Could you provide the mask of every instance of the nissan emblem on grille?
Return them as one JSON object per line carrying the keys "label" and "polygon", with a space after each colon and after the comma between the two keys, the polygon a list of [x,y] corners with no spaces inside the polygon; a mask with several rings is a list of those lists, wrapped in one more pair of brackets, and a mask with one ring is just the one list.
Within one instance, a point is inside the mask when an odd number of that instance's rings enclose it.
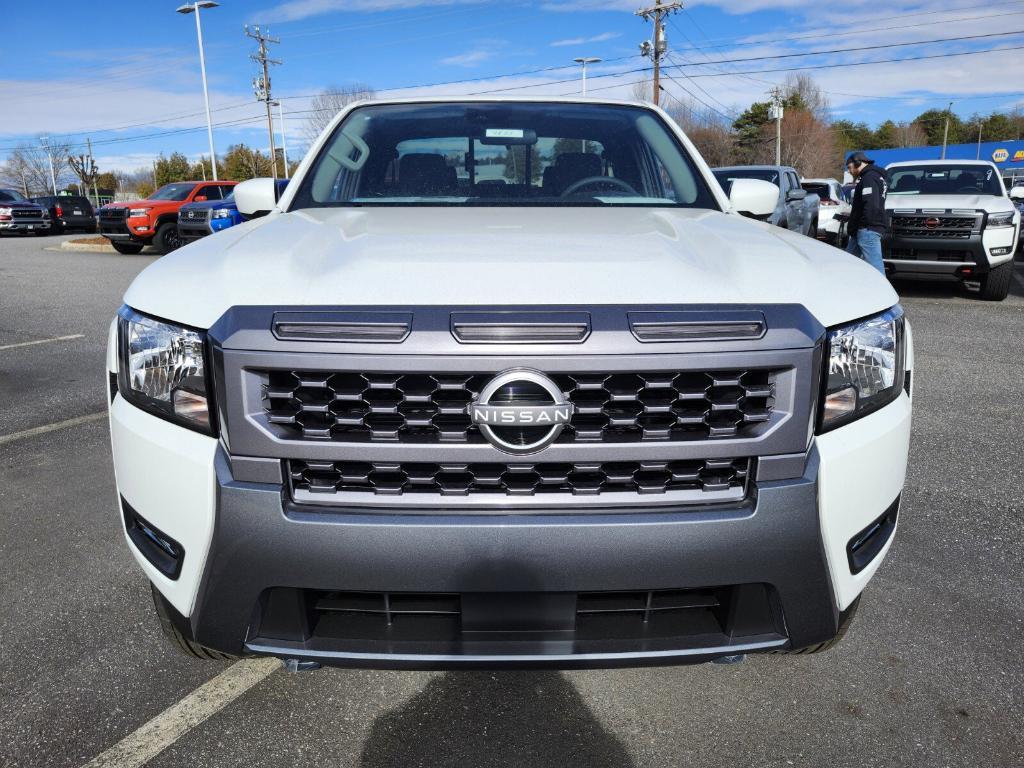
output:
{"label": "nissan emblem on grille", "polygon": [[572,416],[574,407],[554,381],[538,371],[526,369],[512,369],[499,374],[484,386],[477,400],[469,405],[470,418],[489,442],[501,451],[514,454],[536,453],[554,442]]}

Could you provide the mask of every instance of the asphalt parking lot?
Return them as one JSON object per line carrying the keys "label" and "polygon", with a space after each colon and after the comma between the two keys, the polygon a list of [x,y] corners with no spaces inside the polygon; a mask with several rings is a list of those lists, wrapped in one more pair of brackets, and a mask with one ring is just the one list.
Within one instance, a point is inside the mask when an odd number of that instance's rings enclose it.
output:
{"label": "asphalt parking lot", "polygon": [[[211,716],[194,726],[180,711],[199,709],[230,665],[192,661],[165,646],[149,603],[148,586],[121,540],[105,419],[104,349],[110,320],[133,276],[156,257],[51,251],[63,238],[4,237],[0,239],[0,766],[62,766],[138,764],[139,744],[159,743],[152,766],[731,766],[1019,766],[1024,764],[1024,663],[1019,655],[1024,628],[1024,468],[1017,453],[1024,437],[1024,267],[1003,303],[982,303],[947,286],[899,285],[916,340],[916,399],[911,464],[897,539],[885,565],[868,588],[857,621],[838,649],[812,657],[756,656],[739,665],[558,673],[423,673],[332,670],[293,674],[276,667],[244,692],[207,707]],[[215,678],[183,708],[160,715]],[[159,715],[161,727],[134,736],[140,727]]]}

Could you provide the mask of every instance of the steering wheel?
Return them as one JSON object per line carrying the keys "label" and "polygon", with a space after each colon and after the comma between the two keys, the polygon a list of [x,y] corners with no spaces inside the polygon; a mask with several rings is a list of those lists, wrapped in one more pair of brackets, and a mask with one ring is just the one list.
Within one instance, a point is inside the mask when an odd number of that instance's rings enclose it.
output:
{"label": "steering wheel", "polygon": [[591,176],[576,181],[571,184],[561,193],[560,197],[566,197],[574,194],[586,187],[601,184],[616,187],[621,190],[632,195],[639,196],[639,193],[631,185],[619,178],[606,176]]}

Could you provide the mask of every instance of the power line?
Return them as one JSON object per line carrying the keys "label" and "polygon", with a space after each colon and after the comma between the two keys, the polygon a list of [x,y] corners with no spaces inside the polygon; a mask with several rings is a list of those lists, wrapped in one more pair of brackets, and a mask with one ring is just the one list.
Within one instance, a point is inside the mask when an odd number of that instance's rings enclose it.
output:
{"label": "power line", "polygon": [[[669,65],[677,69],[682,66],[703,67],[709,64],[720,64],[783,59],[843,53],[960,41],[997,37],[1021,35],[1024,31],[1018,31],[935,39],[924,41],[884,44],[879,45],[754,57],[712,60],[704,64],[678,65]],[[959,52],[864,62],[846,62],[827,65],[809,65],[800,67],[753,70],[749,72],[717,72],[691,74],[689,78],[708,77],[718,77],[742,74],[752,74],[859,66],[881,63],[941,58],[966,55],[976,55],[1008,50],[1017,50],[1021,47],[1005,47],[1001,48]],[[612,73],[592,75],[592,79],[608,77],[618,77],[651,70],[649,66]],[[513,86],[478,92],[483,94],[537,87],[531,83],[530,85]],[[556,81],[548,81],[545,85],[575,82],[575,78]]]}
{"label": "power line", "polygon": [[[990,10],[994,8],[1022,5],[1024,0],[1010,0],[1009,2],[993,3],[984,3],[966,6],[961,6],[936,10],[904,13],[874,18],[872,22],[878,22],[924,16],[938,15],[982,8]],[[770,42],[787,41],[801,36],[772,37],[765,40],[750,40],[751,35],[740,37],[726,37],[710,38],[701,31],[701,33],[709,43],[722,42],[722,45],[704,46],[710,48],[732,47],[738,45],[756,45]],[[882,27],[870,29],[843,31],[842,34],[847,36],[876,31],[887,31],[904,27]],[[812,33],[818,37],[829,37],[835,35],[826,30],[822,33]],[[683,12],[696,27],[700,28],[693,16],[684,10]],[[943,20],[944,23],[958,20]],[[938,22],[926,22],[929,24]]]}

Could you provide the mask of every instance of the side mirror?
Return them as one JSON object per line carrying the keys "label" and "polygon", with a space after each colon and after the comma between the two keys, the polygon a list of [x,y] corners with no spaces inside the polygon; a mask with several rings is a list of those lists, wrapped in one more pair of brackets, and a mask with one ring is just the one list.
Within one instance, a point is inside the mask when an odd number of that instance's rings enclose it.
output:
{"label": "side mirror", "polygon": [[237,184],[234,188],[234,199],[239,213],[246,218],[251,218],[263,216],[269,213],[277,204],[277,195],[273,178],[256,178]]}
{"label": "side mirror", "polygon": [[771,182],[755,179],[736,178],[732,183],[729,198],[733,208],[736,212],[756,218],[763,218],[769,216],[775,211],[780,193],[780,188]]}
{"label": "side mirror", "polygon": [[1015,186],[1010,189],[1009,193],[1009,197],[1014,200],[1024,200],[1024,186]]}
{"label": "side mirror", "polygon": [[193,202],[203,202],[208,200],[207,196],[203,195],[198,195],[193,198]]}
{"label": "side mirror", "polygon": [[789,191],[787,195],[787,201],[799,201],[804,200],[807,196],[807,191],[801,188],[797,188]]}

